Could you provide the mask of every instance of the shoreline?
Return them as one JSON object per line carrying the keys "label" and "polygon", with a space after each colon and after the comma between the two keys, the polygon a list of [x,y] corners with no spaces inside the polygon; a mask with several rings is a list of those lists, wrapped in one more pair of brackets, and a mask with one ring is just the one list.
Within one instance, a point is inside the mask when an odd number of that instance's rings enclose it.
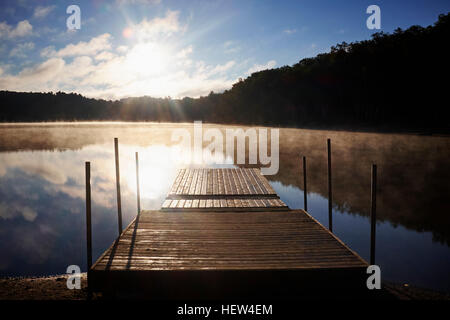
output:
{"label": "shoreline", "polygon": [[[66,283],[69,276],[65,274],[40,277],[20,277],[0,278],[0,301],[25,300],[47,300],[80,301],[87,300],[87,292],[86,288],[87,280],[87,274],[82,272],[81,279],[81,289],[77,290],[71,290],[67,289]],[[450,300],[450,294],[412,286],[388,282],[382,283],[382,290],[385,290],[393,299],[400,300]],[[95,295],[94,300],[100,299],[103,297]]]}

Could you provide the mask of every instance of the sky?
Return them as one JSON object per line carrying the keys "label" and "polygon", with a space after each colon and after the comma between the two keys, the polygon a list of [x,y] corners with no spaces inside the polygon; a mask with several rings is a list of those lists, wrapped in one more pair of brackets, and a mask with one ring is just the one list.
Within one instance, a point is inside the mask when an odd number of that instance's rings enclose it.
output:
{"label": "sky", "polygon": [[[305,0],[290,1],[238,0],[209,1],[191,0],[187,1],[153,0],[94,0],[90,1],[2,0],[0,4],[0,90],[44,92],[76,92],[93,98],[116,99],[132,96],[144,96],[181,98],[186,96],[195,97],[230,89],[234,83],[256,71],[294,64],[304,58],[330,51],[331,46],[344,41],[349,42],[367,39],[375,32],[391,32],[398,27],[405,29],[412,25],[428,26],[436,21],[439,14],[450,12],[450,1],[426,0],[390,1],[345,1]],[[381,12],[381,30],[368,29],[365,22],[370,15],[365,11],[369,5],[378,5]],[[65,11],[74,3],[80,8],[80,29],[69,30],[66,21],[72,14]]]}

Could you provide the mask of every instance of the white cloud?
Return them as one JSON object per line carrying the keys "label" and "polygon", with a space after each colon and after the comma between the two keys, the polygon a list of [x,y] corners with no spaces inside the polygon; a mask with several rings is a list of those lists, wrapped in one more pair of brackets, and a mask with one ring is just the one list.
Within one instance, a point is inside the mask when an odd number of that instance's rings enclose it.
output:
{"label": "white cloud", "polygon": [[239,51],[240,51],[240,47],[231,47],[233,48],[229,48],[225,50],[225,53],[232,54],[230,53],[235,53]]}
{"label": "white cloud", "polygon": [[52,58],[34,67],[26,68],[19,73],[19,78],[20,78],[26,81],[40,81],[45,82],[54,79],[54,76],[58,74],[60,70],[64,67],[65,63],[64,59],[56,58]]}
{"label": "white cloud", "polygon": [[85,56],[77,57],[69,64],[65,64],[63,68],[60,73],[60,77],[65,77],[69,78],[65,82],[69,83],[73,83],[76,81],[82,81],[84,77],[85,77],[94,72],[96,67],[93,62],[92,58]]}
{"label": "white cloud", "polygon": [[19,91],[55,91],[78,92],[89,97],[116,99],[131,96],[148,95],[158,97],[170,96],[175,98],[187,96],[195,97],[207,94],[211,91],[219,92],[231,87],[237,80],[229,76],[229,71],[236,67],[236,62],[232,60],[217,64],[208,64],[193,57],[193,46],[189,44],[179,47],[177,38],[166,41],[169,36],[182,36],[185,29],[178,21],[178,12],[168,11],[165,15],[150,20],[144,19],[138,24],[132,26],[135,38],[126,45],[112,46],[112,36],[107,33],[92,38],[88,41],[83,41],[60,48],[49,46],[41,50],[41,57],[45,60],[14,75],[4,68],[0,78],[0,89]]}
{"label": "white cloud", "polygon": [[39,6],[35,8],[34,12],[33,17],[36,18],[40,19],[46,17],[50,12],[56,8],[55,4],[50,6],[45,6],[47,7],[41,6]]}
{"label": "white cloud", "polygon": [[193,48],[192,45],[189,46],[181,50],[177,55],[178,58],[185,58],[193,52]]}
{"label": "white cloud", "polygon": [[235,42],[233,41],[226,41],[224,44],[224,52],[227,53],[235,53],[239,51],[240,49],[240,47],[235,45]]}
{"label": "white cloud", "polygon": [[265,64],[261,65],[257,64],[253,65],[246,73],[248,75],[249,75],[256,72],[268,69],[271,69],[275,67],[276,63],[276,61],[274,60],[270,60]]}
{"label": "white cloud", "polygon": [[55,47],[53,46],[50,46],[43,48],[40,53],[41,56],[44,57],[48,57],[55,56],[56,54]]}
{"label": "white cloud", "polygon": [[95,60],[112,60],[110,59],[114,58],[114,54],[108,51],[103,51],[101,52],[97,55],[95,56]]}
{"label": "white cloud", "polygon": [[165,17],[157,17],[148,21],[145,17],[139,24],[130,26],[130,32],[129,36],[133,36],[140,40],[151,40],[165,36],[170,36],[175,33],[179,31],[183,30],[183,28],[180,24],[179,19],[179,12],[175,11],[167,10]]}
{"label": "white cloud", "polygon": [[101,51],[107,50],[111,48],[111,34],[106,33],[91,39],[89,42],[80,41],[76,44],[70,44],[63,48],[57,51],[52,50],[52,47],[48,47],[43,49],[40,55],[49,56],[66,57],[84,55],[94,55]]}
{"label": "white cloud", "polygon": [[116,0],[116,2],[118,5],[133,4],[147,4],[149,5],[158,4],[162,1],[160,0]]}
{"label": "white cloud", "polygon": [[10,51],[10,57],[18,57],[22,58],[27,56],[26,52],[29,51],[30,51],[35,48],[33,47],[35,46],[33,42],[25,42],[27,43],[22,43],[18,45]]}
{"label": "white cloud", "polygon": [[287,34],[292,34],[297,32],[297,29],[286,29],[282,31]]}
{"label": "white cloud", "polygon": [[124,53],[128,51],[128,47],[123,45],[119,46],[115,49],[119,52],[122,53]]}
{"label": "white cloud", "polygon": [[0,66],[0,77],[3,73],[4,74],[14,66],[10,64],[3,64],[1,65]]}
{"label": "white cloud", "polygon": [[30,35],[32,32],[32,25],[27,21],[29,20],[22,20],[24,21],[20,21],[17,25],[16,28],[11,31],[11,37],[24,37],[22,36]]}
{"label": "white cloud", "polygon": [[208,65],[203,62],[193,63],[187,56],[177,56],[178,50],[141,44],[133,47],[127,52],[123,54],[112,54],[107,51],[103,51],[96,55],[94,59],[88,56],[77,56],[71,62],[66,62],[64,57],[52,57],[34,67],[25,69],[16,75],[4,74],[0,77],[0,88],[5,90],[26,91],[75,91],[90,97],[99,97],[111,99],[117,99],[122,97],[147,95],[159,97],[171,96],[175,98],[186,96],[198,96],[207,94],[212,90],[217,92],[229,88],[236,80],[227,77],[226,72],[235,65],[235,61],[229,61],[223,64],[213,65]]}
{"label": "white cloud", "polygon": [[42,26],[44,27],[39,28],[36,33],[40,36],[43,36],[45,34],[53,34],[58,32],[58,30],[57,28],[53,28],[46,26]]}
{"label": "white cloud", "polygon": [[228,61],[228,62],[222,65],[218,65],[213,68],[213,69],[206,74],[210,75],[213,75],[222,73],[228,70],[234,66],[235,65],[235,61]]}
{"label": "white cloud", "polygon": [[15,76],[9,75],[8,74],[4,75],[0,78],[0,88],[7,90],[22,91],[51,91],[56,89],[58,87],[50,85],[52,81],[56,81],[56,78],[60,72],[64,67],[65,63],[63,59],[59,58],[52,58],[44,62],[33,67],[24,69]]}
{"label": "white cloud", "polygon": [[5,22],[1,22],[0,25],[0,38],[11,38],[22,37],[33,34],[32,33],[33,26],[30,24],[28,20],[19,21],[16,27],[14,27],[10,25]]}

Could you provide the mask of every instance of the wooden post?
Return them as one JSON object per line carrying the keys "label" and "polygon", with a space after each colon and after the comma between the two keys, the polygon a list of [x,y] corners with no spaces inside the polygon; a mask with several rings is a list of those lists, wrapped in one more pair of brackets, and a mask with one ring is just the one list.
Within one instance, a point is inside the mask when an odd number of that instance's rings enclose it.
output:
{"label": "wooden post", "polygon": [[306,176],[307,172],[306,165],[306,158],[307,157],[303,156],[303,175],[304,193],[304,210],[307,211],[307,180]]}
{"label": "wooden post", "polygon": [[89,271],[92,265],[92,240],[91,217],[91,195],[90,172],[90,162],[86,162],[85,165],[86,190],[86,228],[87,250],[87,270]]}
{"label": "wooden post", "polygon": [[371,189],[371,234],[370,257],[370,264],[373,265],[375,264],[375,255],[376,233],[376,199],[377,177],[377,168],[376,163],[372,165]]}
{"label": "wooden post", "polygon": [[85,168],[86,190],[86,229],[87,251],[87,289],[88,293],[87,298],[90,301],[92,297],[92,293],[90,289],[89,282],[90,277],[89,276],[92,265],[92,238],[91,215],[91,200],[90,167],[90,162],[85,162]]}
{"label": "wooden post", "polygon": [[332,180],[331,161],[331,140],[327,139],[328,160],[328,207],[329,225],[329,229],[332,233]]}
{"label": "wooden post", "polygon": [[121,201],[120,184],[119,155],[118,142],[118,138],[114,138],[115,150],[115,157],[116,177],[117,197],[118,220],[118,226],[119,236],[122,232],[122,222]]}
{"label": "wooden post", "polygon": [[139,165],[138,152],[135,153],[136,157],[136,174],[137,192],[137,211],[139,215],[140,213],[140,192],[139,175]]}

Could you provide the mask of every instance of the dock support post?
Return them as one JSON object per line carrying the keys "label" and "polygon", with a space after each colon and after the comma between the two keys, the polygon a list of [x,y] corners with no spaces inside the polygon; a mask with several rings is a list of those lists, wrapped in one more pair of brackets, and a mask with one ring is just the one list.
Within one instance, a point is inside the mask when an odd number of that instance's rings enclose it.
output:
{"label": "dock support post", "polygon": [[118,138],[114,138],[115,152],[115,157],[116,177],[117,197],[118,220],[118,226],[119,236],[122,232],[122,220],[121,201],[120,184],[119,155],[118,142]]}
{"label": "dock support post", "polygon": [[92,242],[91,207],[91,199],[90,166],[90,162],[85,162],[85,168],[86,190],[86,229],[87,251],[87,279],[88,295],[88,299],[92,298],[91,297],[91,293],[89,285],[89,276],[90,270],[92,266]]}
{"label": "dock support post", "polygon": [[139,215],[141,210],[140,207],[140,192],[139,175],[139,165],[138,152],[135,153],[136,159],[136,174],[137,192],[137,212]]}
{"label": "dock support post", "polygon": [[304,194],[304,210],[307,211],[307,179],[306,158],[307,157],[303,156],[303,176]]}
{"label": "dock support post", "polygon": [[328,137],[327,141],[328,161],[328,207],[329,225],[329,229],[332,233],[332,180],[331,161],[331,141]]}
{"label": "dock support post", "polygon": [[376,199],[377,177],[377,168],[376,164],[372,165],[371,188],[371,234],[370,257],[370,264],[373,265],[375,264],[375,255],[376,233]]}

